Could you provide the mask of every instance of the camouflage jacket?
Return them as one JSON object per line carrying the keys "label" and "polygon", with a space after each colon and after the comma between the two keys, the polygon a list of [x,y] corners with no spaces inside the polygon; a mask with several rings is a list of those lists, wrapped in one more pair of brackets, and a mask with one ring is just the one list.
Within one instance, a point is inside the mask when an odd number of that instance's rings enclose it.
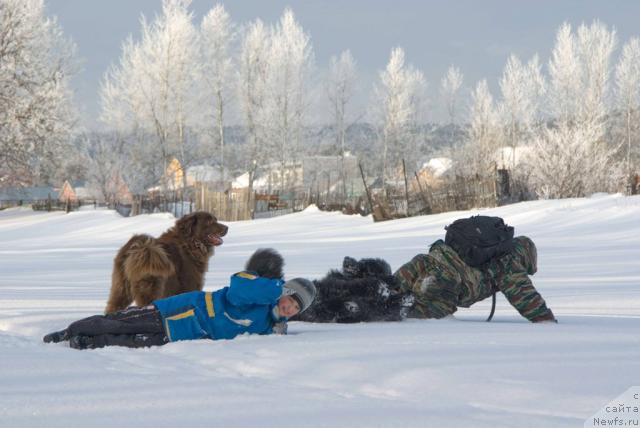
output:
{"label": "camouflage jacket", "polygon": [[514,249],[508,254],[492,260],[481,269],[471,267],[464,263],[455,251],[440,240],[432,244],[428,254],[418,254],[410,261],[398,269],[394,274],[402,290],[411,293],[415,296],[415,304],[408,316],[420,318],[440,318],[454,313],[458,307],[467,307],[490,296],[496,291],[500,290],[521,315],[533,322],[551,320],[556,320],[542,297],[535,289],[529,277],[537,271],[537,251],[534,243],[525,236],[514,238]]}

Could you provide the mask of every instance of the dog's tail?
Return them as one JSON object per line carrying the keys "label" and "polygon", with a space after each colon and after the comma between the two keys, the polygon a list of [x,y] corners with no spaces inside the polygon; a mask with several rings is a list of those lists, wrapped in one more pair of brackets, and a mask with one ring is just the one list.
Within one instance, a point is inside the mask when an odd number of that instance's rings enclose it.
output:
{"label": "dog's tail", "polygon": [[173,265],[165,251],[156,241],[153,237],[146,235],[136,235],[128,242],[129,246],[126,259],[124,263],[124,271],[125,275],[132,283],[148,276],[167,278],[174,273]]}
{"label": "dog's tail", "polygon": [[134,235],[120,250],[114,260],[114,266],[112,276],[112,285],[104,313],[111,313],[125,308],[134,301],[138,304],[143,305],[150,303],[153,299],[161,296],[163,287],[166,280],[174,271],[173,265],[162,246],[153,238],[147,235]]}

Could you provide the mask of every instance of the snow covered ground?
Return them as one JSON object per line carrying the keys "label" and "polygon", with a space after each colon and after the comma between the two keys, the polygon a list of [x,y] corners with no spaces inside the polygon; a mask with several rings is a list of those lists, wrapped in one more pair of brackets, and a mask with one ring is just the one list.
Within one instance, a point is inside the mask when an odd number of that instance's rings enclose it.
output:
{"label": "snow covered ground", "polygon": [[256,247],[273,246],[285,256],[287,276],[318,277],[340,264],[344,255],[385,257],[394,269],[444,234],[443,227],[457,218],[477,213],[500,215],[520,233],[530,236],[539,246],[539,272],[533,280],[561,322],[557,325],[534,325],[521,318],[500,296],[493,323],[483,322],[489,311],[489,300],[457,313],[455,319],[345,325],[291,323],[289,336],[243,336],[232,341],[193,341],[140,350],[113,348],[79,352],[60,344],[42,344],[42,335],[79,318],[102,312],[109,289],[112,258],[133,232],[160,233],[172,225],[174,218],[164,214],[124,218],[112,211],[84,211],[68,214],[10,210],[0,212],[0,427],[162,427],[177,426],[244,427],[579,427],[604,405],[640,380],[640,197],[598,196],[585,199],[528,202],[488,210],[440,214],[374,224],[371,219],[314,210],[271,219],[231,223],[229,234],[210,265],[205,288],[212,290],[225,285],[229,275],[240,269]]}

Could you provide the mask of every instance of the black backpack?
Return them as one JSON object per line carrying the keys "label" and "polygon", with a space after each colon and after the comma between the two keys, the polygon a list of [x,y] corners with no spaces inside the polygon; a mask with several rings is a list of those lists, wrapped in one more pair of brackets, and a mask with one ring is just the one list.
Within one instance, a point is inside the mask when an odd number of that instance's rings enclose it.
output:
{"label": "black backpack", "polygon": [[514,228],[505,224],[502,218],[476,215],[469,218],[457,220],[446,227],[445,244],[453,248],[466,264],[473,267],[481,267],[493,258],[502,256],[512,250],[513,244]]}

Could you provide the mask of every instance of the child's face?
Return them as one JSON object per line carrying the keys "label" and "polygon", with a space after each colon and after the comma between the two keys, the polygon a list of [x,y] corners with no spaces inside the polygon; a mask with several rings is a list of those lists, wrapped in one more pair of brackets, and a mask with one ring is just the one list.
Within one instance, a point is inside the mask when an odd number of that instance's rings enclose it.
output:
{"label": "child's face", "polygon": [[279,315],[283,317],[290,318],[300,312],[300,308],[298,304],[295,299],[290,296],[282,296],[278,302],[278,307]]}

